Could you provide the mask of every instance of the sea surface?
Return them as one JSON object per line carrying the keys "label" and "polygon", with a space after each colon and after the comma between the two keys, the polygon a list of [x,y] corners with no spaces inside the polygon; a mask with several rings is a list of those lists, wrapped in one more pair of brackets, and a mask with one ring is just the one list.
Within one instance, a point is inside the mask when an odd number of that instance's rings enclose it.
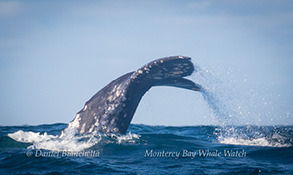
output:
{"label": "sea surface", "polygon": [[253,126],[249,125],[241,126],[199,126],[179,127],[151,126],[135,124],[131,124],[127,134],[123,135],[105,134],[95,133],[80,135],[73,132],[69,131],[63,136],[59,138],[60,133],[68,124],[58,123],[57,124],[30,126],[0,126],[0,174],[192,174],[207,175],[216,174],[222,175],[235,174],[244,175],[253,174],[276,175],[293,174],[293,126]]}

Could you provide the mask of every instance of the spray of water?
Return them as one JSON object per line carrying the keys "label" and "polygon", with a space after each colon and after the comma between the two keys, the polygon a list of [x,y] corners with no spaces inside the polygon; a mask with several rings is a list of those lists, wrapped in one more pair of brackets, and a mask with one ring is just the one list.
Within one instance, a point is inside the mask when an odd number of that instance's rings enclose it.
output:
{"label": "spray of water", "polygon": [[[272,146],[276,147],[285,146],[290,146],[290,142],[286,141],[286,137],[281,136],[279,130],[272,128],[273,135],[268,135],[264,128],[260,126],[261,118],[264,114],[267,117],[275,117],[273,101],[270,101],[271,98],[258,96],[254,89],[249,89],[247,84],[247,79],[241,80],[237,79],[232,69],[223,69],[219,67],[202,68],[196,65],[196,70],[198,71],[193,77],[194,81],[195,81],[202,86],[201,91],[204,100],[210,108],[213,121],[217,127],[214,134],[217,135],[218,141],[219,143],[228,144],[262,146]],[[271,139],[274,135],[275,139]]]}
{"label": "spray of water", "polygon": [[[239,123],[239,116],[243,116],[242,107],[238,100],[240,99],[239,93],[236,92],[235,88],[232,84],[235,82],[232,75],[233,71],[228,69],[225,76],[219,67],[213,67],[209,69],[207,68],[200,68],[199,66],[195,66],[198,71],[194,76],[195,81],[202,85],[201,91],[205,101],[208,105],[211,111],[214,121],[217,126],[235,125]],[[228,82],[225,81],[227,75],[230,76]],[[218,72],[213,74],[213,71]]]}

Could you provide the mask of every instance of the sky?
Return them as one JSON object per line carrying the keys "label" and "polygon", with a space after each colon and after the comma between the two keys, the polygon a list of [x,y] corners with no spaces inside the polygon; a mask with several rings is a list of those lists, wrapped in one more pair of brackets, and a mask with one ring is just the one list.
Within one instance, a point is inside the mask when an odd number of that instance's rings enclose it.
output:
{"label": "sky", "polygon": [[[219,94],[227,97],[232,92],[237,95],[231,97],[233,102],[241,104],[246,110],[244,117],[252,120],[251,124],[267,125],[278,124],[293,124],[292,110],[293,106],[293,83],[292,79],[293,71],[293,3],[289,0],[261,0],[257,1],[251,0],[195,0],[191,1],[159,0],[115,1],[111,0],[81,1],[28,1],[0,0],[0,125],[32,125],[71,122],[75,115],[92,96],[111,81],[126,73],[136,70],[145,64],[155,59],[175,55],[182,55],[191,57],[194,63],[214,77],[212,79],[219,79],[223,84],[217,84]],[[132,121],[139,124],[176,126],[191,125],[210,125],[215,124],[211,110],[201,93],[176,88],[164,87],[157,87],[151,89],[143,98]],[[214,82],[205,83],[201,80],[207,87]],[[196,72],[192,79],[197,82]],[[223,104],[227,103],[228,98],[224,98]]]}

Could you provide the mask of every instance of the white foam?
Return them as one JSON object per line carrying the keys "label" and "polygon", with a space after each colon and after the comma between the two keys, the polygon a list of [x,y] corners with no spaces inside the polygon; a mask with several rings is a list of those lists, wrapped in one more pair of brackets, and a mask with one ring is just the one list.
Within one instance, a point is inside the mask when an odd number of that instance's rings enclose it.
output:
{"label": "white foam", "polygon": [[55,138],[57,138],[57,136],[49,135],[45,132],[44,134],[40,134],[40,132],[34,133],[36,132],[30,132],[32,131],[25,132],[21,130],[18,131],[14,133],[9,133],[8,136],[13,139],[19,142],[30,143],[36,142],[40,142],[48,140]]}
{"label": "white foam", "polygon": [[127,135],[121,135],[111,134],[111,138],[117,140],[118,145],[119,144],[124,143],[135,143],[138,139],[139,141],[140,135],[134,134],[133,135],[130,131]]}
{"label": "white foam", "polygon": [[[80,151],[89,148],[99,142],[101,139],[98,134],[87,135],[83,135],[77,136],[75,131],[71,128],[70,129],[66,129],[64,133],[63,132],[60,136],[48,135],[47,133],[41,134],[38,131],[37,133],[29,131],[25,132],[21,130],[14,133],[8,134],[9,137],[17,141],[22,142],[31,143],[34,145],[29,146],[28,149],[42,149],[58,151]],[[83,140],[85,141],[80,141]]]}
{"label": "white foam", "polygon": [[9,137],[19,142],[31,143],[33,144],[27,148],[30,149],[42,149],[56,151],[81,151],[89,148],[97,144],[102,141],[109,143],[109,142],[114,143],[120,144],[125,143],[135,143],[140,137],[140,135],[128,133],[127,135],[123,135],[109,134],[111,135],[103,134],[95,133],[95,132],[87,134],[80,135],[76,134],[76,130],[73,128],[67,128],[60,136],[56,135],[57,136],[46,134],[48,133],[40,134],[39,132],[35,132],[27,131],[27,132],[20,130],[14,133],[7,134]]}
{"label": "white foam", "polygon": [[289,146],[291,145],[282,143],[276,142],[272,142],[268,141],[265,137],[259,138],[249,139],[239,138],[229,137],[227,138],[221,138],[219,141],[219,143],[225,144],[238,145],[255,146],[272,147],[291,147]]}

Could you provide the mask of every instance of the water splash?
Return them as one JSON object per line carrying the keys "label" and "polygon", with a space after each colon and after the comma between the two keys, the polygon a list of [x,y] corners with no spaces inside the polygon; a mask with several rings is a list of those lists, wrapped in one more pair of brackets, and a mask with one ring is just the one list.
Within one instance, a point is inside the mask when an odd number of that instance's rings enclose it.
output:
{"label": "water splash", "polygon": [[140,139],[140,135],[128,133],[127,135],[105,134],[95,132],[81,135],[77,134],[76,130],[71,128],[67,129],[60,136],[56,135],[50,135],[46,133],[42,134],[29,131],[25,132],[21,130],[17,131],[18,132],[8,134],[9,137],[19,142],[30,143],[33,144],[27,148],[30,149],[42,149],[56,151],[82,151],[90,148],[95,145],[100,145],[104,143],[113,143],[117,144],[130,143],[134,143]]}
{"label": "water splash", "polygon": [[44,141],[52,139],[57,138],[57,136],[49,135],[48,135],[46,131],[44,134],[40,134],[40,132],[33,132],[29,131],[25,132],[21,130],[18,131],[14,133],[9,133],[8,136],[13,139],[19,142],[27,143],[31,143],[35,141],[41,142]]}
{"label": "water splash", "polygon": [[139,140],[139,139],[141,136],[137,134],[132,134],[130,131],[128,134],[124,135],[110,134],[111,139],[115,140],[114,141],[114,143],[122,144],[123,143],[134,143]]}
{"label": "water splash", "polygon": [[[231,127],[227,127],[223,130],[219,130],[218,137],[218,139],[219,143],[226,144],[240,145],[255,146],[276,147],[293,147],[292,143],[291,133],[293,132],[293,128],[289,127],[285,127],[271,126],[272,127],[264,126],[254,126],[248,125],[246,126]],[[222,132],[229,130],[229,129],[234,132],[230,132],[228,133]]]}
{"label": "water splash", "polygon": [[[235,77],[233,77],[233,71],[230,69],[226,72],[218,67],[213,67],[211,69],[218,73],[214,73],[207,68],[200,68],[197,64],[196,68],[198,71],[194,76],[195,81],[202,85],[201,91],[204,99],[207,104],[211,110],[212,116],[216,125],[222,126],[231,125],[235,125],[239,123],[239,117],[243,115],[242,107],[239,103],[240,96],[233,85]],[[227,83],[226,79],[230,80]]]}
{"label": "water splash", "polygon": [[[274,127],[272,130],[275,135],[266,135],[266,133],[261,131],[260,123],[262,122],[261,117],[265,116],[273,118],[277,117],[272,97],[265,96],[261,97],[255,90],[247,88],[247,79],[241,80],[237,79],[232,69],[228,69],[226,70],[219,67],[201,68],[197,65],[195,69],[199,71],[192,77],[196,82],[202,85],[201,91],[203,98],[211,110],[213,121],[218,128],[214,134],[217,135],[218,143],[226,144],[260,146],[285,147],[292,146],[285,138],[287,137],[280,136],[278,131]],[[246,129],[239,129],[239,126],[242,126],[245,125]],[[258,129],[251,129],[253,126],[257,126]]]}

